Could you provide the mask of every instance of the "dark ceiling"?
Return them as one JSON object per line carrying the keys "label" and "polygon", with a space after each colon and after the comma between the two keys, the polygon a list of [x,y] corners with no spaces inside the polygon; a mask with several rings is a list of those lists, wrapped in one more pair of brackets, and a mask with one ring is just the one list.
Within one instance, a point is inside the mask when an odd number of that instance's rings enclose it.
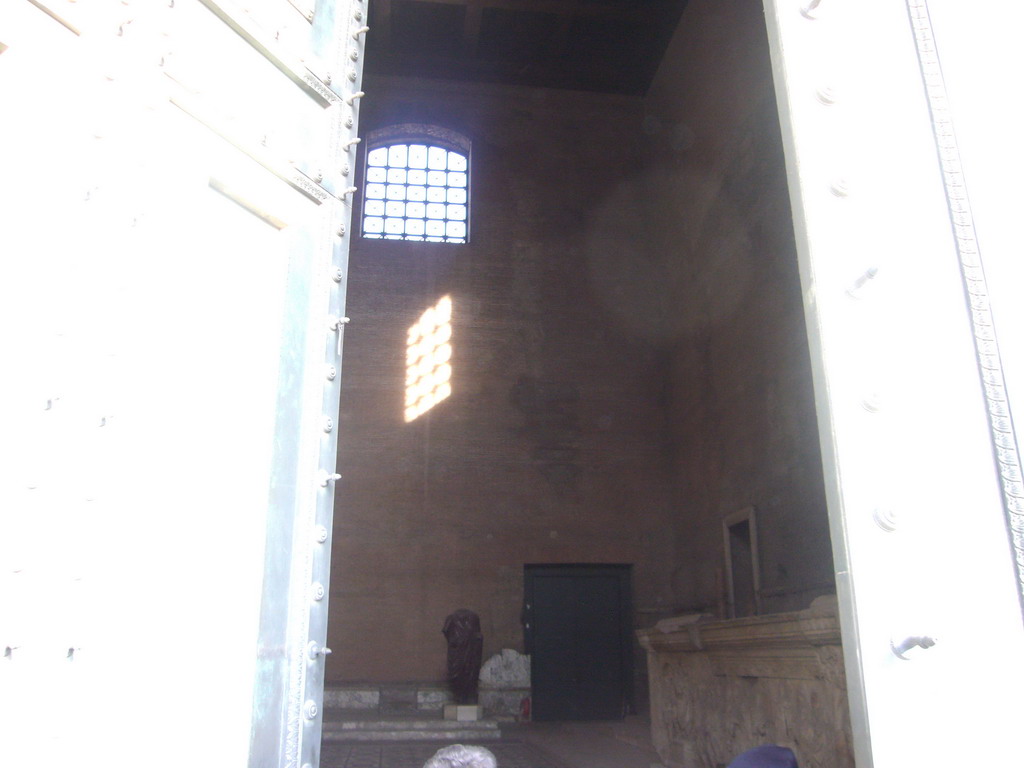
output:
{"label": "dark ceiling", "polygon": [[367,41],[366,68],[371,73],[534,86],[626,94],[643,94],[650,83],[687,0],[374,0],[370,6],[371,33]]}

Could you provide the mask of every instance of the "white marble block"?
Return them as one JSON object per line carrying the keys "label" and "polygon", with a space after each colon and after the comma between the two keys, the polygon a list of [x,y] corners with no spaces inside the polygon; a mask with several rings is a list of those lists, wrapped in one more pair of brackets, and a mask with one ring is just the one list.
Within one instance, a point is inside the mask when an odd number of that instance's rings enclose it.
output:
{"label": "white marble block", "polygon": [[510,721],[519,720],[522,714],[524,700],[530,698],[530,657],[511,649],[504,649],[487,660],[482,666],[480,674],[479,701],[489,716],[496,719]]}
{"label": "white marble block", "polygon": [[512,649],[503,649],[500,653],[496,654],[487,660],[482,666],[480,674],[480,682],[482,686],[497,688],[530,688],[530,657],[519,653]]}
{"label": "white marble block", "polygon": [[467,721],[473,721],[480,720],[482,716],[482,707],[478,705],[468,705],[446,704],[444,707],[444,720]]}

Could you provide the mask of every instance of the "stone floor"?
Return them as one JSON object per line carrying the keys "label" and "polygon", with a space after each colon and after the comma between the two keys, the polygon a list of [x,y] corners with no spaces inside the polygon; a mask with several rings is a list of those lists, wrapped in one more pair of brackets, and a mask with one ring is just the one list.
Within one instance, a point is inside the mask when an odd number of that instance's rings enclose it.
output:
{"label": "stone floor", "polygon": [[[659,760],[651,745],[649,719],[641,716],[632,716],[623,721],[584,723],[533,723],[502,727],[503,739],[481,743],[495,754],[499,768],[660,768]],[[419,768],[445,743],[441,742],[417,742],[341,743],[324,741],[321,755],[321,768]]]}
{"label": "stone floor", "polygon": [[653,747],[649,716],[633,715],[621,721],[532,723],[513,727],[503,727],[502,732],[510,738],[519,738],[554,758],[567,768],[661,768],[660,760]]}

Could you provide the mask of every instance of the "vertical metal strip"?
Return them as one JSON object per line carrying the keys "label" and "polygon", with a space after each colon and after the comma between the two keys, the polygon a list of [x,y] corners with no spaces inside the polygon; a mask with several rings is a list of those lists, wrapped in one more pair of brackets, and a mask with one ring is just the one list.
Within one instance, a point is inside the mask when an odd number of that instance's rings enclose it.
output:
{"label": "vertical metal strip", "polygon": [[976,357],[983,384],[991,439],[998,466],[1004,512],[1013,550],[1022,614],[1024,619],[1024,488],[1018,444],[1014,428],[981,256],[948,101],[945,83],[934,38],[927,0],[906,0],[933,130],[964,288],[969,304]]}
{"label": "vertical metal strip", "polygon": [[296,669],[302,671],[295,693],[301,695],[299,742],[294,764],[303,768],[316,768],[320,762],[326,668],[329,594],[333,516],[340,475],[336,473],[339,400],[343,337],[348,319],[345,315],[348,255],[351,225],[351,200],[356,187],[348,186],[353,165],[352,150],[358,143],[358,117],[367,15],[366,0],[340,0],[319,3],[312,20],[311,41],[314,50],[333,69],[333,88],[342,95],[325,114],[330,123],[327,152],[335,187],[325,244],[330,244],[316,272],[317,330],[311,354],[316,385],[310,392],[310,402],[318,405],[309,411],[316,421],[312,431],[316,435],[319,487],[313,504],[303,520],[306,525],[295,553],[297,581],[303,579],[308,587],[304,602],[296,605],[303,613],[294,617]]}

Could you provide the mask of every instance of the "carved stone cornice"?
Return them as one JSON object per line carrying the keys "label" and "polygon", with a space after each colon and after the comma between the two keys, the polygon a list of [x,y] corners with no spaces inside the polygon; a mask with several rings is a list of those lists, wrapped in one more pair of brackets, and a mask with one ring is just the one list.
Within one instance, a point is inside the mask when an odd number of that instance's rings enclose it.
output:
{"label": "carved stone cornice", "polygon": [[835,679],[837,675],[820,651],[827,646],[840,646],[840,633],[834,598],[818,599],[808,610],[728,620],[715,620],[698,614],[663,620],[653,628],[636,632],[641,646],[653,654],[704,653],[714,675],[787,679]]}
{"label": "carved stone cornice", "polygon": [[834,608],[826,601],[819,599],[811,608],[801,611],[727,620],[715,620],[697,615],[664,620],[653,628],[638,631],[637,636],[642,647],[649,651],[666,652],[687,652],[748,649],[762,649],[768,646],[794,647],[832,645],[840,643],[839,621]]}

